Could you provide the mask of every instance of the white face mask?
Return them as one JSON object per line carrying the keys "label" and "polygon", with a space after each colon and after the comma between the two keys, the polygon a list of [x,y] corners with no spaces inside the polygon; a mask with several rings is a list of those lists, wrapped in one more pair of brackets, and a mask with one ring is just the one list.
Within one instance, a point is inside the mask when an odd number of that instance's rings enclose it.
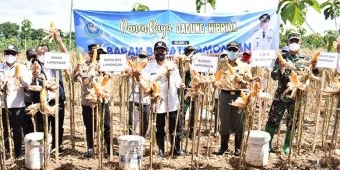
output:
{"label": "white face mask", "polygon": [[297,51],[300,49],[300,44],[298,43],[292,43],[288,45],[290,46],[289,47],[290,51],[296,52]]}
{"label": "white face mask", "polygon": [[39,62],[44,63],[44,55],[40,55],[42,56],[38,56],[38,58]]}
{"label": "white face mask", "polygon": [[16,62],[16,56],[12,55],[5,55],[5,59],[8,64],[14,64],[12,63]]}

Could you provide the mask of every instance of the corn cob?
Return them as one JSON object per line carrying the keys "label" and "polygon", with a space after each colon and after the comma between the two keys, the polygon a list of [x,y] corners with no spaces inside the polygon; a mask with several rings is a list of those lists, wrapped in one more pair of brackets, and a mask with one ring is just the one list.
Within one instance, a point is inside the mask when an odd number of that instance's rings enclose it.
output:
{"label": "corn cob", "polygon": [[142,71],[146,66],[148,61],[146,60],[144,60],[140,62],[138,66],[138,71]]}
{"label": "corn cob", "polygon": [[134,67],[134,62],[130,59],[126,60],[128,61],[128,65],[132,68]]}
{"label": "corn cob", "polygon": [[228,69],[230,74],[232,75],[236,75],[234,74],[236,73],[233,67],[228,63],[226,63],[227,65],[227,69]]}
{"label": "corn cob", "polygon": [[18,77],[20,76],[20,65],[18,64],[16,64],[15,73],[16,74],[13,76]]}
{"label": "corn cob", "polygon": [[92,63],[95,63],[97,59],[97,49],[93,49],[93,54],[91,60]]}
{"label": "corn cob", "polygon": [[298,85],[298,78],[297,73],[293,70],[291,70],[291,75],[289,76],[290,82],[291,82],[295,85]]}
{"label": "corn cob", "polygon": [[224,72],[223,69],[221,69],[216,73],[215,78],[216,82],[217,81],[221,80]]}
{"label": "corn cob", "polygon": [[103,81],[102,79],[101,86],[103,87],[107,85],[110,79],[108,76],[104,76]]}
{"label": "corn cob", "polygon": [[243,102],[246,103],[247,101],[247,96],[242,90],[240,95],[241,97]]}
{"label": "corn cob", "polygon": [[279,61],[281,64],[285,64],[286,62],[286,60],[285,60],[280,52],[278,52],[277,55],[277,57]]}
{"label": "corn cob", "polygon": [[317,62],[318,59],[320,55],[320,51],[317,51],[312,57],[312,58],[310,62],[313,63]]}

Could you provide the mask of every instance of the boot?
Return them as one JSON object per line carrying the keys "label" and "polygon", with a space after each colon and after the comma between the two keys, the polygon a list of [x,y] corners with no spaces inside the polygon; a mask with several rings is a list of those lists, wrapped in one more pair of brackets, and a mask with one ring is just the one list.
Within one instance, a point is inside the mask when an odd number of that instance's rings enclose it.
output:
{"label": "boot", "polygon": [[220,148],[217,152],[213,152],[213,154],[218,155],[222,155],[226,152],[228,152],[228,143],[230,134],[226,134],[228,135],[221,135]]}
{"label": "boot", "polygon": [[157,157],[161,158],[159,157],[164,157],[164,150],[165,152],[164,147],[164,136],[162,137],[157,137],[156,141],[157,139],[157,144],[159,148],[159,153],[158,151]]}
{"label": "boot", "polygon": [[235,150],[234,154],[235,156],[239,156],[241,153],[242,136],[242,132],[241,134],[237,133],[235,133]]}
{"label": "boot", "polygon": [[269,146],[269,152],[274,152],[273,148],[272,147],[272,140],[276,130],[275,128],[270,126],[266,126],[266,127],[265,131],[269,133],[271,138],[270,137]]}
{"label": "boot", "polygon": [[283,150],[285,154],[289,154],[290,148],[291,150],[290,146],[291,132],[292,131],[287,129],[284,143]]}

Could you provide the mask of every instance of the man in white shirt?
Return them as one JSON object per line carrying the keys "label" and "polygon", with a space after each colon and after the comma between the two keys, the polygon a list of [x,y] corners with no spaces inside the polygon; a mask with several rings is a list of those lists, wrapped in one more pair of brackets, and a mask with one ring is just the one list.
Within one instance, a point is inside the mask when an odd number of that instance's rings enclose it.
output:
{"label": "man in white shirt", "polygon": [[259,29],[256,29],[253,33],[253,35],[251,47],[251,51],[258,50],[274,50],[275,48],[275,37],[274,33],[276,32],[270,28],[269,27],[270,15],[266,13],[259,17],[260,22]]}
{"label": "man in white shirt", "polygon": [[[4,51],[5,62],[0,64],[0,72],[2,73],[0,78],[1,86],[1,96],[2,118],[4,130],[4,135],[6,152],[8,152],[10,147],[9,146],[8,133],[7,114],[9,117],[10,128],[13,134],[13,138],[15,153],[15,157],[18,158],[22,155],[22,128],[24,120],[25,114],[24,88],[27,88],[31,80],[31,76],[29,72],[25,66],[21,64],[17,63],[17,59],[19,52],[17,48],[10,44]],[[15,75],[17,69],[19,74]]]}
{"label": "man in white shirt", "polygon": [[[150,103],[150,97],[148,96],[141,96],[141,95],[138,82],[134,82],[134,91],[133,89],[130,95],[129,108],[129,135],[133,135],[137,132],[135,132],[139,118],[141,116],[142,124],[140,126],[141,132],[140,136],[145,136],[148,128],[149,123]],[[144,60],[148,60],[147,52],[142,50],[138,56],[139,60],[140,63]],[[139,114],[141,112],[140,109],[143,111],[140,116]],[[142,105],[140,106],[139,102],[140,103],[141,101]],[[131,88],[133,84],[131,81]],[[132,107],[134,106],[135,108]],[[137,108],[139,109],[134,109]]]}
{"label": "man in white shirt", "polygon": [[[156,136],[157,144],[159,148],[158,157],[164,157],[164,148],[165,124],[167,113],[169,113],[169,133],[171,136],[170,143],[175,136],[175,140],[174,155],[183,155],[180,145],[182,133],[182,122],[180,117],[177,123],[176,134],[173,134],[175,130],[175,125],[176,121],[177,111],[179,109],[178,88],[185,87],[181,80],[177,66],[171,61],[165,60],[168,49],[165,42],[160,41],[155,43],[154,48],[155,62],[149,63],[148,64],[141,74],[141,79],[151,82],[157,82],[160,86],[161,100],[159,106],[156,106],[157,117],[156,118]],[[169,71],[169,80],[166,76]]]}

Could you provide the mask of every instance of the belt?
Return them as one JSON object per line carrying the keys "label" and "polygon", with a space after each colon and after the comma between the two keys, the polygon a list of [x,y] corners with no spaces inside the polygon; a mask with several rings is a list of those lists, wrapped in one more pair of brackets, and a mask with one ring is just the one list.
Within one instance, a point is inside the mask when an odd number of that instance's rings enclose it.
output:
{"label": "belt", "polygon": [[225,93],[231,95],[240,95],[241,91],[239,90],[221,90],[221,93]]}

